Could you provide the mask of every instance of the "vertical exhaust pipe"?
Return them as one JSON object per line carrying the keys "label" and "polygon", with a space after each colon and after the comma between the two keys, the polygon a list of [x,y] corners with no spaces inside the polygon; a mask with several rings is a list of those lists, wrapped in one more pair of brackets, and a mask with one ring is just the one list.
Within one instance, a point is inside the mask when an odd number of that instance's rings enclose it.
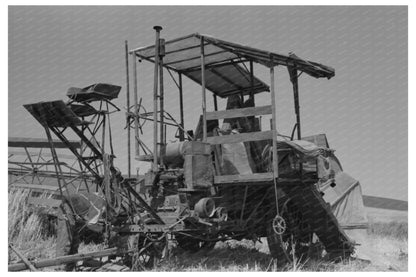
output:
{"label": "vertical exhaust pipe", "polygon": [[163,58],[165,54],[165,40],[160,38],[159,43],[159,52],[158,50],[159,58],[159,107],[160,113],[159,111],[160,117],[160,139],[159,146],[160,152],[159,163],[162,168],[164,165],[165,148],[166,142],[165,138],[166,134],[165,129],[166,131],[166,126],[164,123],[164,90],[163,67]]}

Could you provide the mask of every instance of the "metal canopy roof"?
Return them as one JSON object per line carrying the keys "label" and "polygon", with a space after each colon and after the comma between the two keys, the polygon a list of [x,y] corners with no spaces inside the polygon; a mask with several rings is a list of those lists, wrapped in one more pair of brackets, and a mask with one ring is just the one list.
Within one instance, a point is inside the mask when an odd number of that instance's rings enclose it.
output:
{"label": "metal canopy roof", "polygon": [[[252,90],[250,73],[246,68],[234,63],[230,63],[226,64],[223,64],[212,67],[206,69],[205,74],[205,80],[206,88],[222,98],[238,93],[248,94],[252,91],[256,94],[265,91],[269,91],[269,86],[257,78],[253,77],[253,88]],[[182,73],[199,84],[201,84],[201,69],[197,70],[189,71]]]}
{"label": "metal canopy roof", "polygon": [[[201,80],[200,75],[201,37],[204,44],[207,88],[216,94],[222,97],[241,91],[248,93],[251,87],[250,79],[250,74],[247,69],[237,64],[246,61],[253,61],[268,66],[274,66],[281,65],[295,67],[300,71],[304,72],[316,78],[332,78],[335,74],[334,69],[321,64],[301,59],[294,54],[290,54],[286,56],[233,43],[222,40],[206,35],[196,33],[187,36],[171,40],[165,42],[165,54],[163,61],[165,67],[174,70],[183,74],[200,84]],[[154,62],[155,46],[153,45],[147,47],[139,48],[132,50],[138,57],[149,61]],[[259,79],[254,78],[254,93],[268,90],[268,86]]]}

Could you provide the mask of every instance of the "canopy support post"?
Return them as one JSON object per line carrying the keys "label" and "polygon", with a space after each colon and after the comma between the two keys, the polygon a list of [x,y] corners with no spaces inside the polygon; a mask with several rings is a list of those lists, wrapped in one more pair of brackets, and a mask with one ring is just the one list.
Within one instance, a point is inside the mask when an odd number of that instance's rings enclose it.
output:
{"label": "canopy support post", "polygon": [[179,130],[179,137],[180,141],[184,141],[185,137],[184,131],[184,116],[183,97],[183,93],[182,78],[182,74],[180,73],[178,73],[179,85],[179,91],[180,109],[180,120],[181,120],[180,124],[182,128],[182,129]]}
{"label": "canopy support post", "polygon": [[250,100],[252,100],[253,104],[253,106],[255,106],[254,99],[254,72],[253,61],[250,61],[250,83],[251,89],[250,96]]}
{"label": "canopy support post", "polygon": [[158,142],[158,120],[157,116],[158,112],[158,82],[159,60],[159,46],[160,34],[160,30],[162,30],[162,27],[158,26],[154,26],[153,28],[156,32],[155,53],[154,60],[155,58],[154,65],[155,63],[154,72],[154,77],[153,100],[153,150],[153,171],[156,172],[158,171],[158,148],[157,150]]}
{"label": "canopy support post", "polygon": [[297,131],[297,137],[299,141],[301,138],[301,131],[300,112],[299,99],[298,80],[298,76],[296,67],[288,67],[288,69],[293,88],[294,100],[294,105],[296,117]]}
{"label": "canopy support post", "polygon": [[204,38],[202,35],[200,39],[201,45],[200,43],[201,53],[201,76],[202,94],[202,98],[203,122],[203,140],[201,141],[206,142],[207,140],[207,130],[206,111],[206,101],[205,78],[205,63],[204,44]]}
{"label": "canopy support post", "polygon": [[274,174],[273,174],[275,179],[279,177],[278,170],[278,164],[277,147],[277,143],[276,116],[276,110],[275,85],[274,66],[272,63],[270,66],[270,92],[271,96],[272,118],[272,122],[271,126],[272,132],[272,143],[273,165],[273,170]]}
{"label": "canopy support post", "polygon": [[130,119],[130,93],[129,74],[128,53],[128,42],[126,39],[125,44],[125,53],[126,73],[126,84],[127,104],[127,115],[126,119],[127,125],[127,153],[128,173],[128,177],[131,178],[131,138]]}
{"label": "canopy support post", "polygon": [[138,109],[138,94],[137,73],[137,63],[135,51],[132,56],[133,70],[134,93],[134,122],[135,136],[134,134],[135,140],[135,149],[136,157],[139,156],[140,147],[138,142],[139,136],[139,127],[138,116],[139,118]]}
{"label": "canopy support post", "polygon": [[213,94],[214,106],[214,110],[217,111],[218,111],[218,110],[217,95],[215,94]]}

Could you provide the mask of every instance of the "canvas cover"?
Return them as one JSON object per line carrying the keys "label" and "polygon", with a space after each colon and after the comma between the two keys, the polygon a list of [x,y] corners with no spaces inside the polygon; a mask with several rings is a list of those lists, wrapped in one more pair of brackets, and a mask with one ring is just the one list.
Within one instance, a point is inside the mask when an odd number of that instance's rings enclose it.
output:
{"label": "canvas cover", "polygon": [[[323,198],[324,198],[326,202],[330,203],[332,211],[337,218],[341,226],[345,229],[366,228],[368,221],[364,207],[360,182],[344,172],[340,171],[335,174],[334,183],[337,184],[333,187],[329,185],[323,190],[324,194]],[[327,181],[332,183],[332,180]]]}
{"label": "canvas cover", "polygon": [[298,140],[294,141],[284,141],[278,142],[278,148],[289,147],[293,149],[304,161],[308,161],[312,159],[316,160],[318,176],[322,181],[318,184],[319,188],[323,193],[323,197],[326,202],[330,204],[332,211],[343,229],[349,229],[366,228],[368,221],[364,207],[361,188],[359,181],[342,171],[341,165],[331,149],[320,147],[308,141]]}

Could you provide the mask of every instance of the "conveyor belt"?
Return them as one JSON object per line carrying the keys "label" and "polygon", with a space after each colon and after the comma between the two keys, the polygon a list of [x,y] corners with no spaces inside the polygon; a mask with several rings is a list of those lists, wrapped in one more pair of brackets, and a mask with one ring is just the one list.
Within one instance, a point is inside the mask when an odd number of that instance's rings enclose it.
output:
{"label": "conveyor belt", "polygon": [[320,194],[314,186],[315,185],[307,185],[303,186],[293,186],[286,189],[288,193],[298,206],[300,208],[303,215],[314,232],[325,246],[325,250],[331,255],[337,255],[348,256],[354,251],[354,243],[351,241],[340,227],[336,218],[331,211],[327,203],[323,199]]}

